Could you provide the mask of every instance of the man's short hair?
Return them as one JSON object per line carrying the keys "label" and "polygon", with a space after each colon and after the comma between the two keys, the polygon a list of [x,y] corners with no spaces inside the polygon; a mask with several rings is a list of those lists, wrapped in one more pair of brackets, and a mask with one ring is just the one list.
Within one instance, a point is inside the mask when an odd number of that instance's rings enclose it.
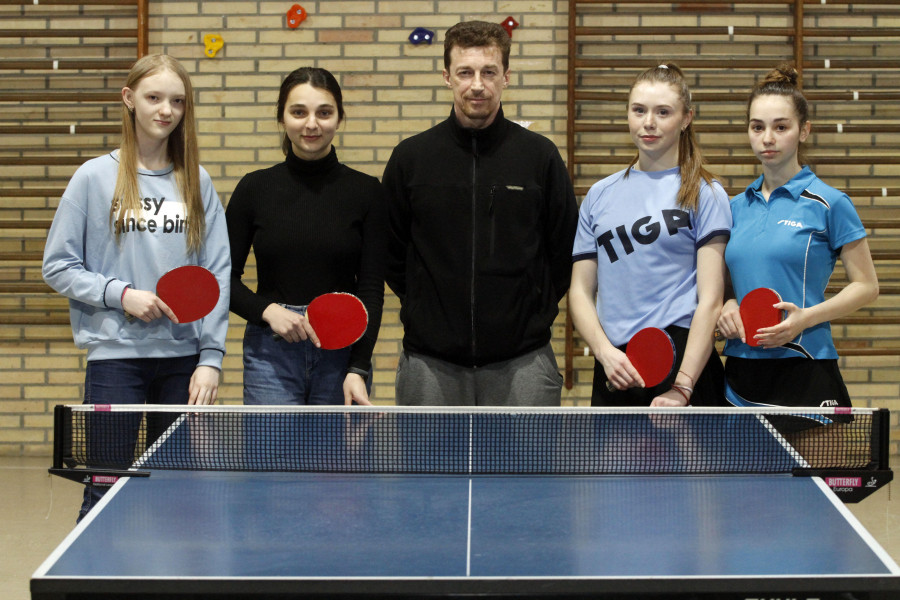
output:
{"label": "man's short hair", "polygon": [[445,34],[444,47],[444,68],[449,70],[451,62],[450,54],[453,47],[465,48],[495,46],[501,51],[504,72],[509,69],[509,60],[511,41],[506,31],[500,24],[481,21],[467,21],[458,23],[449,29]]}

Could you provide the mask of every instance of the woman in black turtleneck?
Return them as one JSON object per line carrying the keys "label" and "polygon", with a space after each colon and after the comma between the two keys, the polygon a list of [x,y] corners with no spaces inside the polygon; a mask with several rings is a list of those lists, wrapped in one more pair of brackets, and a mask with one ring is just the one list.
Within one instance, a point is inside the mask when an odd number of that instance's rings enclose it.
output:
{"label": "woman in black turtleneck", "polygon": [[[341,89],[331,73],[321,68],[303,67],[289,74],[282,84],[277,105],[277,119],[284,132],[282,146],[286,159],[283,163],[245,175],[233,192],[226,211],[232,261],[230,310],[247,320],[244,342],[244,400],[246,404],[369,404],[371,358],[380,325],[383,301],[387,222],[382,188],[377,179],[340,164],[331,141],[344,116]],[[305,317],[305,307],[316,297],[327,292],[347,292],[359,296],[368,311],[368,327],[362,339],[344,350],[321,350],[308,339],[312,329]],[[256,259],[258,285],[255,293],[241,281],[251,245]]]}

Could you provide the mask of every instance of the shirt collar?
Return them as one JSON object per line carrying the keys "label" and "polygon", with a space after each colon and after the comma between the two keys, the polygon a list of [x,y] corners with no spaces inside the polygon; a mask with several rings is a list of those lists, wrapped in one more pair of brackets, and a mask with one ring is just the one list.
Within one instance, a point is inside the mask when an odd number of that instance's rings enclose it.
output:
{"label": "shirt collar", "polygon": [[[801,194],[806,190],[811,182],[815,179],[815,175],[808,166],[802,166],[804,167],[787,182],[772,192],[770,198],[776,195],[782,196],[785,195],[796,201],[800,198]],[[762,175],[749,185],[745,191],[748,198],[766,202],[761,192],[764,177]]]}
{"label": "shirt collar", "polygon": [[288,153],[286,157],[286,162],[290,170],[302,176],[310,176],[323,175],[329,172],[340,164],[338,160],[335,147],[332,145],[330,152],[323,158],[312,160],[305,160],[298,157],[294,154],[291,148],[288,149]]}
{"label": "shirt collar", "polygon": [[492,122],[488,127],[481,129],[476,129],[466,128],[461,125],[456,117],[454,108],[451,108],[451,113],[449,119],[451,131],[455,140],[462,146],[471,149],[473,140],[477,142],[479,150],[484,150],[488,149],[495,143],[504,137],[509,123],[504,117],[502,104]]}

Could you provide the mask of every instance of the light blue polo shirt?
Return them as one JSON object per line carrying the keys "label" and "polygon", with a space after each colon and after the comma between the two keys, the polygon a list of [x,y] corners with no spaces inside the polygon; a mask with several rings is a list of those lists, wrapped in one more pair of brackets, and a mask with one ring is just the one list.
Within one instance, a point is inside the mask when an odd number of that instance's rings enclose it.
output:
{"label": "light blue polo shirt", "polygon": [[625,344],[640,329],[651,326],[662,328],[673,325],[689,328],[697,305],[696,257],[698,249],[716,236],[728,235],[732,223],[727,194],[719,183],[701,184],[697,211],[685,211],[677,206],[676,197],[681,185],[680,170],[676,168],[657,172],[642,172],[632,168],[626,177],[626,169],[614,174],[593,185],[581,205],[572,261],[596,259],[598,263],[598,291],[596,307],[600,323],[611,342],[618,346]]}
{"label": "light blue polo shirt", "polygon": [[[824,301],[825,289],[834,269],[843,245],[864,238],[866,232],[850,198],[844,193],[825,184],[806,166],[789,181],[772,192],[767,203],[761,193],[762,176],[731,201],[734,224],[725,255],[738,303],[747,292],[759,287],[768,287],[777,291],[784,301],[791,302],[802,308],[816,305]],[[815,359],[836,359],[838,355],[832,340],[830,324],[825,322],[805,330],[793,341]],[[751,347],[737,340],[728,340],[724,351],[725,355],[748,358],[787,358],[803,356],[797,351],[782,347],[769,349]]]}

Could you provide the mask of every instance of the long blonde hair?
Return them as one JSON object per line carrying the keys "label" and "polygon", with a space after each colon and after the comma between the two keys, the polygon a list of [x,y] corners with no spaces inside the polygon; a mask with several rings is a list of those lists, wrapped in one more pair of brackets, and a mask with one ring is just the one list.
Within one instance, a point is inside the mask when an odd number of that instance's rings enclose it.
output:
{"label": "long blonde hair", "polygon": [[[124,86],[133,90],[145,78],[166,69],[178,76],[184,84],[185,92],[184,114],[180,122],[170,135],[167,144],[167,152],[174,165],[176,184],[185,207],[186,230],[186,246],[188,251],[196,252],[202,245],[205,234],[205,215],[200,188],[199,155],[194,114],[193,90],[188,73],[177,60],[167,55],[156,54],[143,57],[133,64]],[[138,183],[137,142],[134,113],[123,102],[121,111],[122,117],[122,137],[119,152],[119,165],[114,194],[110,208],[110,225],[116,236],[117,241],[121,239],[122,228],[115,227],[117,222],[123,222],[130,215],[138,215],[141,210],[141,196]]]}
{"label": "long blonde hair", "polygon": [[[711,184],[716,177],[703,166],[704,162],[700,148],[694,136],[693,119],[680,135],[678,150],[678,166],[680,170],[681,186],[677,195],[677,205],[686,210],[697,210],[701,180]],[[639,84],[647,82],[668,84],[676,90],[683,104],[684,115],[692,110],[691,94],[681,69],[674,63],[666,63],[646,70],[638,76],[630,88],[629,93]],[[638,154],[628,166],[628,171],[639,161]]]}

